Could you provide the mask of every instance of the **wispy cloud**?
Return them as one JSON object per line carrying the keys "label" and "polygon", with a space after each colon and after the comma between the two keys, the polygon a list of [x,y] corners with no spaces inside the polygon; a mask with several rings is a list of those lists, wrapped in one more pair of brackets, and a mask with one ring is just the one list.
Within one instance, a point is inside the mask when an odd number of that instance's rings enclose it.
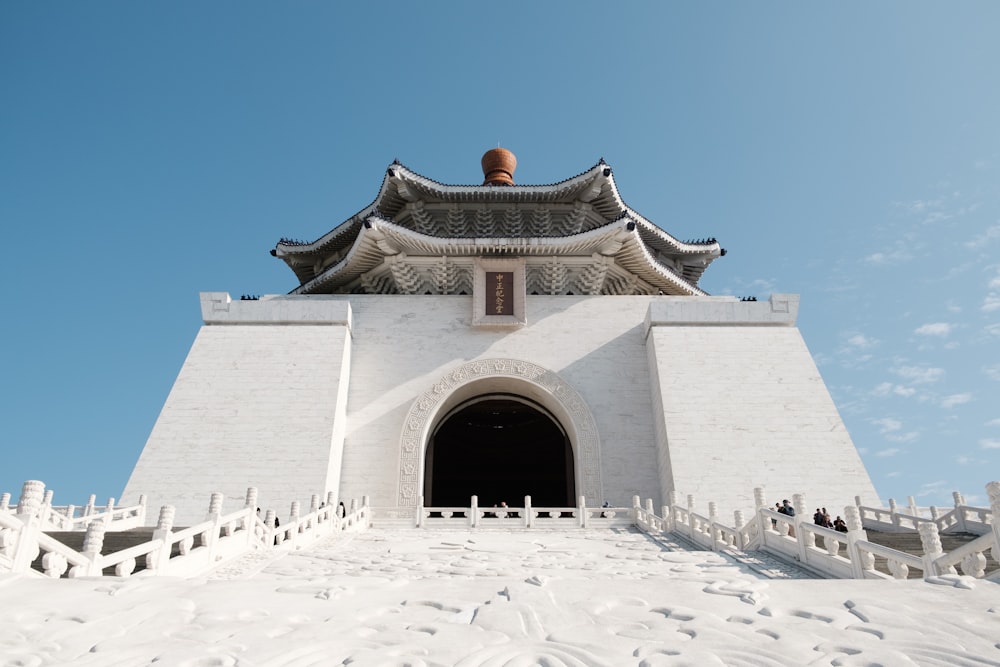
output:
{"label": "wispy cloud", "polygon": [[894,206],[901,209],[909,215],[920,217],[926,216],[934,212],[940,211],[945,203],[945,199],[942,197],[935,199],[920,199],[907,202],[894,202]]}
{"label": "wispy cloud", "polygon": [[914,388],[896,384],[889,382],[882,382],[873,389],[872,394],[876,396],[881,396],[896,395],[904,397],[909,397],[915,394],[916,390]]}
{"label": "wispy cloud", "polygon": [[936,367],[904,365],[889,369],[895,374],[913,383],[918,384],[934,383],[942,379],[945,373],[944,369]]}
{"label": "wispy cloud", "polygon": [[954,328],[953,324],[942,322],[936,322],[922,325],[913,332],[918,335],[944,337],[948,336]]}
{"label": "wispy cloud", "polygon": [[847,340],[847,345],[851,347],[862,349],[867,349],[877,345],[878,341],[875,339],[871,338],[859,333],[851,336]]}
{"label": "wispy cloud", "polygon": [[887,418],[875,419],[871,420],[871,422],[880,428],[880,433],[884,434],[900,430],[902,427],[902,422],[896,419],[885,417]]}
{"label": "wispy cloud", "polygon": [[1000,221],[985,230],[974,238],[969,241],[965,242],[965,246],[971,249],[979,249],[989,244],[993,241],[1000,239]]}
{"label": "wispy cloud", "polygon": [[944,480],[938,480],[938,481],[926,483],[922,485],[916,496],[921,497],[927,496],[936,493],[941,493],[948,482]]}
{"label": "wispy cloud", "polygon": [[901,450],[897,448],[890,448],[878,451],[875,455],[879,457],[890,457],[898,454]]}
{"label": "wispy cloud", "polygon": [[993,419],[985,423],[986,426],[1000,426],[1000,418],[996,418],[998,419]]}
{"label": "wispy cloud", "polygon": [[980,447],[984,449],[1000,449],[1000,439],[980,439],[979,442]]}
{"label": "wispy cloud", "polygon": [[988,267],[993,268],[996,273],[989,281],[987,285],[988,292],[984,299],[983,303],[979,309],[983,312],[991,312],[1000,308],[1000,267]]}
{"label": "wispy cloud", "polygon": [[909,250],[902,245],[892,249],[876,252],[866,256],[863,261],[868,264],[875,266],[886,266],[906,262],[913,258]]}
{"label": "wispy cloud", "polygon": [[991,379],[996,381],[1000,381],[1000,364],[996,364],[994,365],[985,367],[982,369],[983,373],[987,375]]}
{"label": "wispy cloud", "polygon": [[967,403],[972,400],[972,393],[961,393],[959,394],[953,394],[944,398],[941,403],[941,407],[949,409],[959,405]]}

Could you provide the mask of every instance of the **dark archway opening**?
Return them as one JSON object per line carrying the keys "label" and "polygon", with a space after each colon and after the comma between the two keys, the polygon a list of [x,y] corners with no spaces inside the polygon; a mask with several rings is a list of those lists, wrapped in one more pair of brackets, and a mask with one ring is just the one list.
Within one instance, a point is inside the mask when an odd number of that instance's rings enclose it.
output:
{"label": "dark archway opening", "polygon": [[481,507],[489,507],[505,502],[512,507],[521,507],[525,495],[530,495],[534,507],[569,507],[575,505],[574,459],[570,442],[557,420],[541,406],[520,397],[500,394],[476,397],[457,407],[440,422],[431,437],[426,450],[424,487],[425,505],[429,507],[467,507],[475,494]]}

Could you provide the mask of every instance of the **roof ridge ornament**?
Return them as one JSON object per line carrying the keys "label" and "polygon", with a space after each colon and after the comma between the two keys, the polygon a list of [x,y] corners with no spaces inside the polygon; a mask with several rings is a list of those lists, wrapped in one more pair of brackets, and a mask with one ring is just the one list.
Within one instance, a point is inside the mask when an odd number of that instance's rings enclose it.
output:
{"label": "roof ridge ornament", "polygon": [[481,164],[484,175],[484,185],[514,186],[513,174],[517,165],[516,157],[511,151],[499,147],[488,151],[481,157]]}

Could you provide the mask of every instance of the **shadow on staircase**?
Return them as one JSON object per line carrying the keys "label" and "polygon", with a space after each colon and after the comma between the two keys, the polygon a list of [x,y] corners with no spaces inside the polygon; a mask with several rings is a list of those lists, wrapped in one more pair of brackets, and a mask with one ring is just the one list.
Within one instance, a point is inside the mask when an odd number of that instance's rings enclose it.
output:
{"label": "shadow on staircase", "polygon": [[[151,541],[154,528],[150,527],[140,527],[129,530],[104,533],[104,539],[101,551],[102,555],[114,553]],[[45,533],[75,551],[82,552],[85,535],[85,531],[53,531]],[[133,574],[137,573],[146,569],[145,557],[136,559],[136,565]],[[32,569],[43,572],[42,561],[44,554],[40,554],[32,564]],[[111,566],[103,569],[103,576],[115,576],[115,567]],[[174,544],[171,553],[171,559],[179,554],[179,544]],[[182,527],[175,530],[183,530]]]}
{"label": "shadow on staircase", "polygon": [[[919,532],[883,532],[867,529],[868,541],[920,557],[924,554]],[[944,553],[949,553],[980,537],[971,533],[940,533],[939,536]],[[986,576],[1000,568],[1000,564],[991,556],[989,550],[985,553],[987,557],[986,570]],[[876,556],[874,567],[878,571],[886,574],[890,574],[885,557]],[[910,569],[907,579],[919,579],[924,576],[920,570]]]}

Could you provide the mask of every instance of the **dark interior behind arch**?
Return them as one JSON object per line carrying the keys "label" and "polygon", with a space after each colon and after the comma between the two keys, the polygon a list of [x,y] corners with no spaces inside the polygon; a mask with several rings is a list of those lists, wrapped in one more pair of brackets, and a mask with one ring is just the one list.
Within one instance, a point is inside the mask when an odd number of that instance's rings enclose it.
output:
{"label": "dark interior behind arch", "polygon": [[522,506],[524,495],[530,495],[535,507],[565,507],[574,505],[575,489],[573,450],[567,435],[556,419],[544,408],[522,397],[505,394],[489,394],[470,399],[454,409],[440,421],[431,436],[426,450],[424,484],[425,505],[431,507],[468,507],[472,495],[478,496],[480,506],[489,507],[504,502],[513,507]]}

